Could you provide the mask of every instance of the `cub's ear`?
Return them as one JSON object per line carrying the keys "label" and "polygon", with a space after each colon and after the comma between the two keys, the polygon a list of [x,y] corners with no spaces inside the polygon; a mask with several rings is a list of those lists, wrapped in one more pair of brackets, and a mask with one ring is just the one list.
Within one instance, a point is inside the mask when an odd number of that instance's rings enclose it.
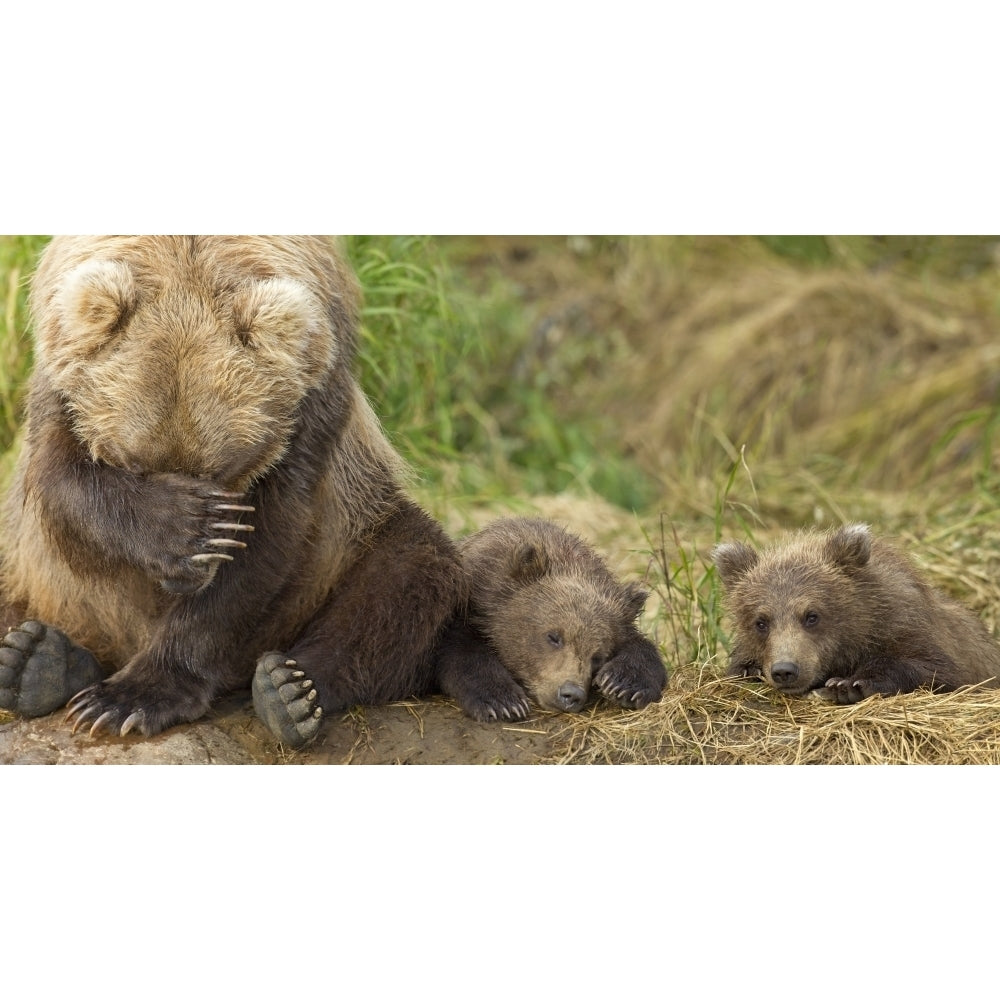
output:
{"label": "cub's ear", "polygon": [[716,546],[711,555],[715,566],[725,587],[732,587],[750,571],[759,561],[759,554],[753,547],[741,542],[727,542]]}
{"label": "cub's ear", "polygon": [[622,595],[624,599],[627,611],[630,616],[630,620],[634,620],[641,612],[649,595],[649,591],[640,584],[634,582],[626,585],[623,589]]}
{"label": "cub's ear", "polygon": [[859,523],[845,526],[837,530],[826,542],[824,548],[825,557],[848,572],[859,569],[866,565],[870,560],[872,538],[868,525]]}
{"label": "cub's ear", "polygon": [[69,335],[72,339],[75,355],[94,353],[107,343],[114,329],[135,307],[139,295],[131,270],[123,262],[97,259],[80,265],[65,276],[58,294],[61,334],[59,330],[40,331],[40,347],[51,355],[57,354]]}
{"label": "cub's ear", "polygon": [[541,578],[548,572],[550,563],[548,556],[544,549],[529,543],[520,546],[511,558],[510,575],[516,582],[523,583],[531,582]]}

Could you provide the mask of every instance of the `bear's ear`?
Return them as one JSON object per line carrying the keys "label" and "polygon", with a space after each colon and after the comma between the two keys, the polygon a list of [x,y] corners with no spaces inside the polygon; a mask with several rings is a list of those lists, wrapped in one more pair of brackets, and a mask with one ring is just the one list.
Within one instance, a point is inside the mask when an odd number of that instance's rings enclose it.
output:
{"label": "bear's ear", "polygon": [[825,543],[824,554],[829,561],[849,572],[862,568],[869,562],[871,551],[871,535],[869,527],[864,524],[851,524],[837,530]]}
{"label": "bear's ear", "polygon": [[626,609],[630,616],[630,620],[634,620],[642,611],[649,595],[649,591],[639,583],[633,582],[626,585],[623,589],[623,597],[625,601]]}
{"label": "bear's ear", "polygon": [[549,558],[544,549],[530,543],[526,543],[518,548],[511,558],[510,575],[515,581],[521,583],[527,583],[539,579],[549,571]]}
{"label": "bear's ear", "polygon": [[741,542],[727,542],[716,546],[711,555],[715,566],[725,587],[730,588],[746,575],[759,562],[759,554],[753,547]]}
{"label": "bear's ear", "polygon": [[314,363],[323,370],[333,361],[328,352],[333,342],[322,336],[325,320],[321,305],[312,293],[300,282],[281,277],[255,282],[239,291],[232,303],[235,336],[246,348],[265,355],[277,365],[301,367],[303,361]]}
{"label": "bear's ear", "polygon": [[[60,339],[64,340],[68,332],[71,336],[74,354],[93,354],[108,342],[113,331],[135,307],[138,297],[135,281],[131,271],[123,262],[97,259],[89,261],[72,270],[64,279],[58,294],[64,333]],[[46,342],[45,334],[40,333],[41,346],[54,354],[64,345],[52,341]],[[60,337],[54,329],[49,336]]]}

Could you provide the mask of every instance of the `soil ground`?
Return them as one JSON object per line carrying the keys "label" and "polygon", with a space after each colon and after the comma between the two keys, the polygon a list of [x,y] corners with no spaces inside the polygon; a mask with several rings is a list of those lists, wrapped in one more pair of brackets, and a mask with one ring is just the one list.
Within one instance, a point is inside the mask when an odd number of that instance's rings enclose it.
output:
{"label": "soil ground", "polygon": [[277,744],[254,714],[249,695],[240,694],[221,701],[205,720],[172,729],[154,738],[89,737],[84,731],[74,734],[62,711],[38,720],[11,719],[0,727],[0,763],[54,763],[405,764],[529,764],[545,762],[559,755],[566,738],[558,734],[566,729],[564,717],[551,713],[538,713],[519,725],[481,724],[465,716],[455,704],[442,697],[408,701],[380,707],[361,707],[327,720],[315,742],[300,751],[287,751]]}

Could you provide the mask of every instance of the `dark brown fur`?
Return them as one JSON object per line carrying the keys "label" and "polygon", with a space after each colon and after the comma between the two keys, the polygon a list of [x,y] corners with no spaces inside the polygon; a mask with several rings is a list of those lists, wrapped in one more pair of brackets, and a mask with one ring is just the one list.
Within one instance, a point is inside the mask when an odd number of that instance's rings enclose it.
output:
{"label": "dark brown fur", "polygon": [[28,394],[26,434],[0,528],[0,608],[10,626],[30,617],[56,627],[97,656],[112,675],[74,703],[76,718],[112,732],[134,729],[148,735],[203,714],[217,694],[249,685],[256,659],[267,650],[287,650],[314,683],[325,711],[419,694],[434,688],[432,646],[465,593],[465,578],[453,544],[401,490],[402,467],[353,377],[359,301],[356,279],[325,237],[66,237],[54,239],[44,254],[31,287],[37,359]]}
{"label": "dark brown fur", "polygon": [[638,585],[619,583],[593,548],[552,523],[538,519],[514,518],[497,521],[461,542],[459,547],[471,586],[468,613],[453,624],[441,649],[442,685],[476,719],[523,718],[529,713],[525,693],[546,709],[575,712],[585,705],[592,683],[605,696],[627,708],[638,708],[659,699],[667,678],[659,653],[634,625],[648,593]]}
{"label": "dark brown fur", "polygon": [[801,695],[813,690],[830,700],[849,704],[874,694],[890,695],[925,688],[942,692],[987,680],[992,687],[1000,673],[1000,649],[975,614],[931,587],[919,574],[904,554],[883,540],[873,538],[866,526],[855,524],[827,534],[801,534],[761,552],[743,543],[725,543],[715,550],[714,561],[726,590],[727,606],[734,625],[730,663],[731,675],[759,676],[784,694]]}

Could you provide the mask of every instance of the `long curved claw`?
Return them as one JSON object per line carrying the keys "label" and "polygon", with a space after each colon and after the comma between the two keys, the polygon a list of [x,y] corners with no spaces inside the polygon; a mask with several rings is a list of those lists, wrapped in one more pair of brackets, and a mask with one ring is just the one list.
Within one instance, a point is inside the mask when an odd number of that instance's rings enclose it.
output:
{"label": "long curved claw", "polygon": [[222,548],[226,548],[247,549],[246,543],[238,540],[225,538],[214,538],[207,540],[206,544]]}
{"label": "long curved claw", "polygon": [[93,704],[88,704],[79,709],[79,714],[76,715],[71,733],[75,734],[87,721],[92,719],[100,713],[100,706]]}
{"label": "long curved claw", "polygon": [[95,720],[89,731],[89,735],[92,736],[96,735],[102,728],[107,728],[110,733],[112,728],[105,726],[115,713],[110,710],[106,711]]}
{"label": "long curved claw", "polygon": [[125,736],[134,729],[141,731],[141,727],[143,720],[143,715],[141,711],[135,711],[126,718],[121,727],[120,735]]}
{"label": "long curved claw", "polygon": [[199,553],[190,557],[192,562],[203,563],[225,561],[233,561],[233,556],[225,553]]}
{"label": "long curved claw", "polygon": [[221,531],[252,532],[256,529],[253,525],[235,522],[216,522],[211,525],[211,528]]}

